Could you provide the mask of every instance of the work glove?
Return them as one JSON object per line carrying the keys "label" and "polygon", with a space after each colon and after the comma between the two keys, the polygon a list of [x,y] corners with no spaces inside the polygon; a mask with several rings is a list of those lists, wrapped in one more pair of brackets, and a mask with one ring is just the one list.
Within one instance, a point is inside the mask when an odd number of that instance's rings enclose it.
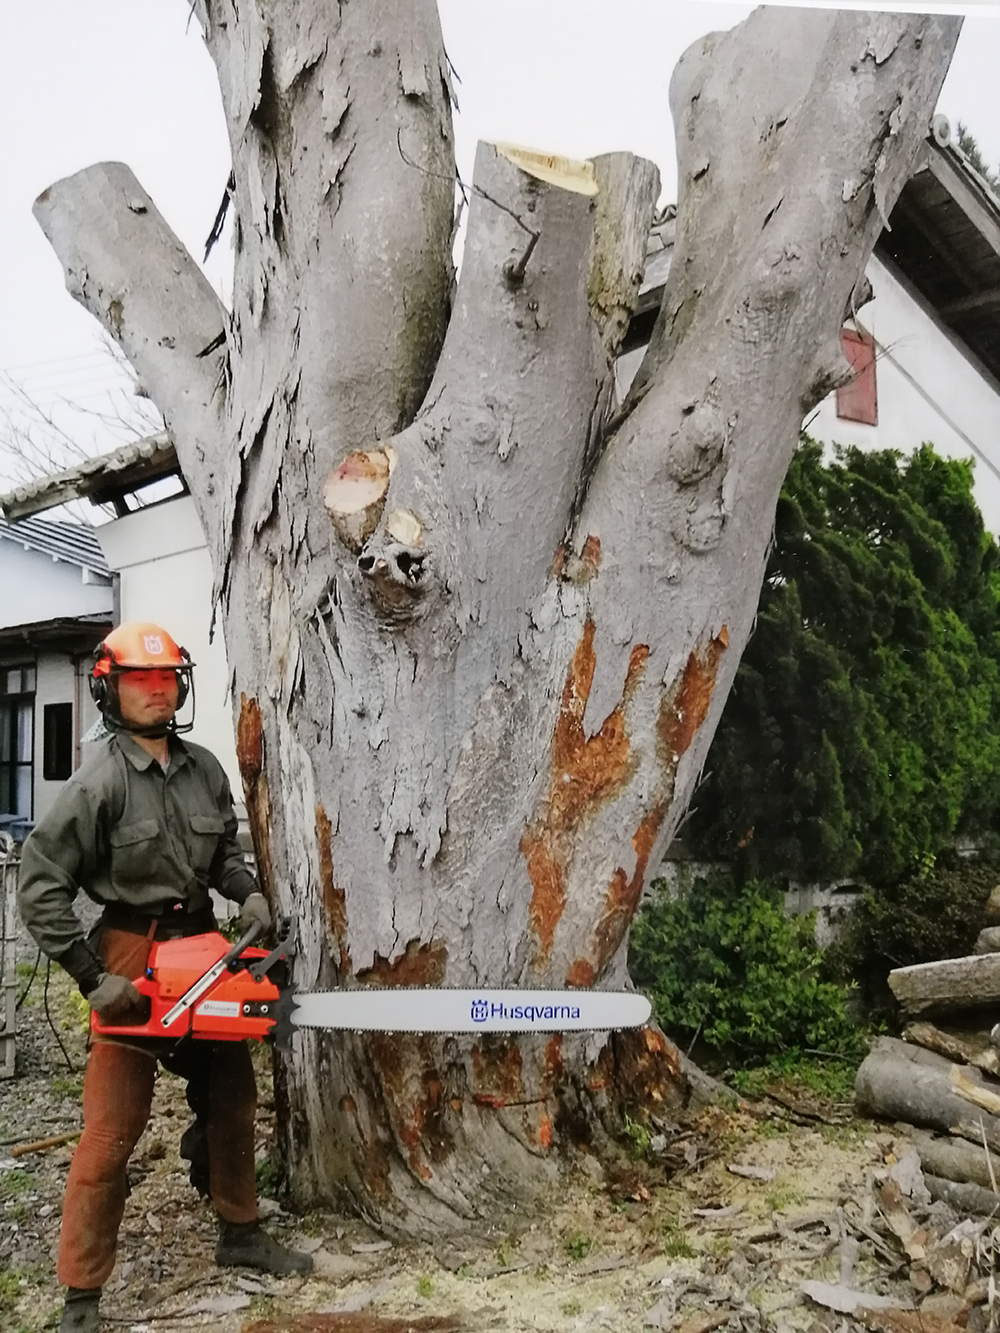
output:
{"label": "work glove", "polygon": [[240,925],[244,932],[254,925],[259,925],[263,934],[271,930],[272,922],[270,910],[266,899],[261,892],[255,891],[248,896],[241,906],[240,919]]}
{"label": "work glove", "polygon": [[91,1007],[97,1014],[102,1023],[113,1025],[126,1024],[137,1024],[145,1021],[149,1011],[149,998],[143,996],[127,978],[116,974],[104,973],[95,988],[89,992],[87,998]]}

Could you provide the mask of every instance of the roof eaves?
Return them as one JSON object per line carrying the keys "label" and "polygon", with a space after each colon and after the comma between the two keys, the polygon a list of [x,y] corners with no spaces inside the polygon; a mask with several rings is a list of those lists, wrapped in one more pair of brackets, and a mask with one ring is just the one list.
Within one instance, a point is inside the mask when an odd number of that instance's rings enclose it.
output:
{"label": "roof eaves", "polygon": [[0,496],[0,508],[9,521],[19,520],[76,499],[94,497],[114,490],[140,486],[179,469],[173,442],[165,431],[130,443],[110,453],[86,459],[69,469],[36,479]]}

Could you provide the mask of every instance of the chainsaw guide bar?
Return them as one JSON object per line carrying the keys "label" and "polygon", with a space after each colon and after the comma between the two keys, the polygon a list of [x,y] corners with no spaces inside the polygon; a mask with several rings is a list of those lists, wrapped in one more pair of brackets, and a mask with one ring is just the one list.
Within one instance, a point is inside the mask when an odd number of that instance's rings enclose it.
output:
{"label": "chainsaw guide bar", "polygon": [[650,1001],[638,993],[591,990],[523,990],[424,988],[349,989],[292,996],[291,1025],[299,1027],[395,1032],[454,1033],[491,1032],[540,1032],[604,1030],[645,1025],[651,1015]]}
{"label": "chainsaw guide bar", "polygon": [[298,994],[282,982],[292,943],[288,937],[270,952],[250,946],[260,930],[254,926],[232,947],[221,933],[213,932],[153,944],[144,975],[133,982],[149,1009],[136,1023],[105,1024],[93,1012],[90,1024],[95,1035],[234,1041],[250,1038],[272,1038],[280,1049],[287,1047],[296,1028],[399,1033],[433,1033],[601,1031],[645,1025],[650,1020],[651,1002],[639,993],[595,990],[541,990],[395,987],[347,989]]}

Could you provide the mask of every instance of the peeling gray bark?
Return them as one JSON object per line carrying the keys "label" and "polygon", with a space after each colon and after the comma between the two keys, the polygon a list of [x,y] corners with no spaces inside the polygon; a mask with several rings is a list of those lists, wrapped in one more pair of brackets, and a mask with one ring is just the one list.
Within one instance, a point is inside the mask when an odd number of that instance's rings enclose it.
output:
{"label": "peeling gray bark", "polygon": [[[681,172],[677,248],[654,342],[620,420],[609,424],[612,359],[634,305],[657,182],[652,165],[620,153],[575,168],[483,144],[477,158],[462,276],[448,320],[453,163],[446,59],[430,0],[384,0],[364,6],[210,0],[200,14],[220,78],[235,162],[236,269],[211,507],[202,496],[234,676],[239,756],[265,889],[299,920],[298,985],[624,985],[627,931],[644,883],[685,810],[753,619],[776,500],[805,409],[841,376],[839,320],[922,138],[959,29],[959,20],[763,9],[729,35],[708,37],[685,55],[671,85]],[[278,1077],[294,1191],[302,1203],[340,1192],[385,1228],[427,1236],[548,1188],[553,1144],[613,1132],[625,1105],[676,1110],[687,1091],[677,1051],[652,1027],[640,1033],[512,1041],[301,1035]],[[158,394],[187,470],[197,429],[165,373]],[[109,221],[97,211],[73,235],[74,272],[108,248]],[[68,226],[85,178],[73,178],[51,206],[50,233]],[[154,302],[123,347],[137,360],[164,318]],[[374,481],[357,511],[349,489],[369,466]],[[119,250],[122,270],[146,264],[139,245]],[[79,292],[106,324],[105,304]]]}

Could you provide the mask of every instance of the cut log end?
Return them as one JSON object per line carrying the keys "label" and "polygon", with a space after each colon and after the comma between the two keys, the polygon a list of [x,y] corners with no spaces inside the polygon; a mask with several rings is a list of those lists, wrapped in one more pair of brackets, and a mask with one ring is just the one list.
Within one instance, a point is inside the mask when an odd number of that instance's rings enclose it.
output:
{"label": "cut log end", "polygon": [[596,196],[600,190],[592,161],[580,161],[504,143],[496,143],[494,147],[497,154],[507,159],[527,174],[547,183],[572,192],[590,196]]}
{"label": "cut log end", "polygon": [[323,496],[325,506],[340,540],[353,552],[358,553],[376,529],[381,518],[395,459],[395,451],[384,448],[368,451],[357,450],[348,454],[326,479]]}

